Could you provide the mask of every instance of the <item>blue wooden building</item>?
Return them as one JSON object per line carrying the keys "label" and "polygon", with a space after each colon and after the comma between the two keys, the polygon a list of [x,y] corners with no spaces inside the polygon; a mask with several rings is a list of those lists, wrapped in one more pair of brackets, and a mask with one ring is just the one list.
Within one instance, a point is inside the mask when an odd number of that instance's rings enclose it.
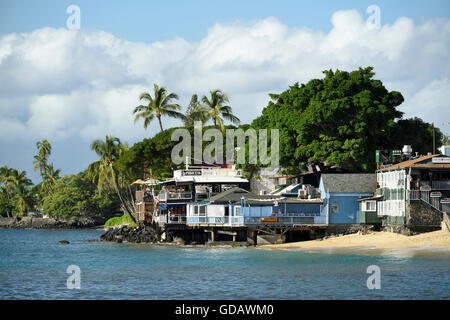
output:
{"label": "blue wooden building", "polygon": [[240,188],[233,188],[203,201],[189,203],[187,209],[187,225],[194,226],[240,227],[259,226],[282,226],[305,225],[326,225],[326,216],[321,214],[322,199],[297,199],[264,195],[257,195]]}
{"label": "blue wooden building", "polygon": [[360,224],[359,199],[373,196],[376,189],[376,174],[322,174],[319,187],[321,193],[321,197],[324,201],[321,214],[328,217],[327,224]]}

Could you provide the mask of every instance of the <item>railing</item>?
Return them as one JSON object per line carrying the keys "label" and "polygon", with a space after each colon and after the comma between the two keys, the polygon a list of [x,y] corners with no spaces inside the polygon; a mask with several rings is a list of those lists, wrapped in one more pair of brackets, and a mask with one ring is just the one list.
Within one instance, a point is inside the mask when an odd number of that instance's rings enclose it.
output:
{"label": "railing", "polygon": [[187,225],[193,225],[202,224],[218,226],[247,226],[254,225],[252,226],[261,225],[273,225],[277,226],[282,225],[289,225],[287,226],[296,225],[326,224],[326,216],[279,216],[275,217],[274,221],[264,222],[262,220],[263,217],[255,217],[233,216],[187,216]]}
{"label": "railing", "polygon": [[231,226],[243,226],[244,224],[244,217],[242,216],[188,216],[187,219],[187,224],[189,225],[202,224],[210,225]]}
{"label": "railing", "polygon": [[197,169],[193,168],[194,169],[184,170],[178,170],[174,171],[174,176],[175,178],[179,178],[185,176],[233,176],[238,177],[242,176],[242,170],[240,169],[234,170],[236,169],[218,168],[207,168],[209,169],[201,168]]}
{"label": "railing", "polygon": [[424,191],[414,190],[410,190],[407,194],[407,201],[422,201],[436,209],[442,212],[450,212],[450,201],[446,199],[442,199],[442,195],[440,192]]}
{"label": "railing", "polygon": [[196,201],[199,201],[207,199],[213,196],[219,194],[216,192],[197,192],[195,198]]}
{"label": "railing", "polygon": [[154,221],[160,224],[186,224],[186,215],[168,214],[160,214],[159,216],[155,216],[154,219]]}
{"label": "railing", "polygon": [[409,194],[408,192],[407,195],[407,200],[420,200],[420,191],[418,190],[410,190]]}
{"label": "railing", "polygon": [[432,181],[432,189],[435,190],[450,190],[450,181]]}
{"label": "railing", "polygon": [[160,201],[177,200],[188,200],[192,199],[192,192],[180,191],[163,191],[159,193],[158,197]]}

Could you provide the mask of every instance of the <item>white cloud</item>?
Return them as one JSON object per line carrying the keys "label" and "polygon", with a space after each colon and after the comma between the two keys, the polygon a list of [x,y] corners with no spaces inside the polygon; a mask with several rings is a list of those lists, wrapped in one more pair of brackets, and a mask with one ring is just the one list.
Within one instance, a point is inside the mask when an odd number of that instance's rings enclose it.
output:
{"label": "white cloud", "polygon": [[[132,108],[138,104],[138,95],[145,90],[152,90],[153,83],[157,83],[180,95],[180,104],[186,106],[192,93],[207,94],[209,90],[220,88],[229,95],[236,114],[245,122],[249,122],[257,116],[269,100],[267,93],[280,92],[295,82],[303,83],[315,77],[322,77],[321,71],[327,68],[353,70],[361,66],[374,66],[377,76],[389,89],[401,91],[406,99],[401,108],[407,117],[420,116],[430,122],[436,119],[450,123],[450,112],[445,112],[449,105],[450,51],[450,19],[429,20],[416,26],[410,18],[402,17],[391,25],[384,25],[378,30],[369,30],[360,13],[353,11],[336,11],[331,18],[332,28],[327,34],[302,27],[289,27],[273,17],[255,21],[226,24],[215,24],[199,42],[191,43],[180,38],[154,43],[131,42],[102,31],[71,31],[63,29],[44,28],[28,33],[4,35],[0,40],[0,141],[48,139],[62,141],[75,138],[86,141],[112,134],[132,142],[151,136],[159,130],[156,121],[148,131],[144,131],[141,123],[133,124]],[[164,127],[180,124],[178,120],[165,119]],[[448,125],[443,131],[450,131]]]}

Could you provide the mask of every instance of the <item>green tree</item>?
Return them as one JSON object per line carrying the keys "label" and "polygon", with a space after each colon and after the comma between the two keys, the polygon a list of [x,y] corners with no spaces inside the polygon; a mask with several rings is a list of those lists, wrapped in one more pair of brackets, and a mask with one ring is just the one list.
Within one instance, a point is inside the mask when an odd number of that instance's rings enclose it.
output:
{"label": "green tree", "polygon": [[217,89],[210,91],[209,99],[206,95],[202,97],[202,105],[199,106],[195,114],[202,119],[206,119],[206,121],[210,119],[213,121],[215,127],[220,126],[218,127],[224,132],[224,120],[227,120],[234,124],[240,124],[240,119],[233,115],[232,107],[224,104],[229,103],[229,97],[220,90]]}
{"label": "green tree", "polygon": [[96,216],[107,217],[111,215],[116,209],[120,207],[120,203],[113,198],[110,194],[102,193],[98,192],[96,185],[91,181],[85,171],[75,175],[65,176],[55,182],[55,193],[48,195],[43,199],[43,211],[50,213],[55,216],[65,217],[82,216]]}
{"label": "green tree", "polygon": [[31,180],[26,177],[26,171],[21,171],[16,169],[12,169],[5,166],[1,168],[1,189],[3,207],[8,210],[7,215],[9,216],[10,209],[14,215],[22,216],[34,207],[34,199],[30,191],[30,187],[32,184]]}
{"label": "green tree", "polygon": [[52,147],[46,138],[36,143],[36,146],[38,150],[38,154],[34,157],[33,164],[35,165],[34,170],[35,172],[39,170],[42,180],[42,184],[41,193],[42,191],[44,196],[53,192],[53,186],[56,180],[59,179],[61,169],[54,170],[53,164],[49,164],[48,162],[51,152]]}
{"label": "green tree", "polygon": [[185,116],[181,113],[176,110],[181,110],[181,107],[177,104],[171,103],[171,100],[178,100],[178,95],[174,93],[168,93],[166,88],[160,87],[156,84],[154,84],[154,89],[153,98],[150,93],[146,92],[142,93],[139,100],[144,100],[148,102],[147,105],[140,105],[136,107],[132,113],[136,115],[134,121],[135,123],[142,118],[144,122],[144,127],[146,130],[148,126],[155,117],[158,119],[159,124],[161,132],[163,131],[161,116],[167,116],[184,120]]}
{"label": "green tree", "polygon": [[203,123],[207,121],[208,119],[208,112],[201,108],[200,103],[199,103],[197,94],[193,94],[191,98],[191,100],[186,112],[185,118],[183,121],[185,126],[193,126],[195,121],[200,121]]}
{"label": "green tree", "polygon": [[[417,152],[422,155],[426,155],[428,152],[432,152],[433,146],[433,125],[422,120],[422,119],[415,117],[416,118],[398,120],[391,129],[387,141],[387,149],[401,149],[405,145],[411,145],[413,149],[413,153]],[[441,147],[443,140],[443,135],[439,128],[434,128],[435,142],[437,148]]]}
{"label": "green tree", "polygon": [[89,165],[88,171],[91,178],[97,185],[99,192],[106,191],[107,193],[113,191],[117,194],[123,210],[134,222],[133,212],[134,214],[134,200],[129,186],[129,182],[126,178],[125,171],[120,169],[116,164],[116,162],[123,153],[128,149],[127,145],[121,142],[119,138],[108,136],[107,135],[105,141],[101,140],[96,140],[92,142],[91,149],[101,158]]}
{"label": "green tree", "polygon": [[375,168],[374,156],[375,150],[385,145],[388,138],[389,131],[394,125],[394,120],[401,117],[402,113],[395,108],[403,102],[403,97],[399,92],[387,90],[380,80],[373,79],[374,74],[372,66],[350,72],[335,70],[324,71],[325,77],[321,79],[314,79],[305,84],[296,84],[280,94],[270,94],[272,100],[259,117],[253,121],[252,126],[256,129],[269,129],[276,128],[280,130],[280,159],[281,165],[297,170],[301,168],[306,168],[308,164],[315,164],[338,165],[352,171],[358,172],[363,171],[372,172]]}
{"label": "green tree", "polygon": [[443,135],[442,138],[442,144],[440,145],[449,145],[450,143],[450,136],[446,135]]}

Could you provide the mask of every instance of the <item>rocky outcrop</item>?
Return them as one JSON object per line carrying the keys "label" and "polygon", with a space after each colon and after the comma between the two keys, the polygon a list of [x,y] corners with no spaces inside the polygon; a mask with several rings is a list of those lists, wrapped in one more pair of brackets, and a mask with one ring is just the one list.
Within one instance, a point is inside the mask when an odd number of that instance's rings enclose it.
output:
{"label": "rocky outcrop", "polygon": [[0,218],[0,228],[25,229],[84,229],[97,228],[103,225],[105,221],[104,219],[96,217],[81,217],[64,219],[62,218],[47,218],[25,217],[14,217],[12,218]]}
{"label": "rocky outcrop", "polygon": [[100,236],[100,241],[110,241],[120,243],[124,242],[141,243],[153,243],[157,242],[159,238],[158,234],[155,229],[149,226],[141,227],[133,227],[124,226],[120,227],[114,228],[109,228],[105,233]]}

